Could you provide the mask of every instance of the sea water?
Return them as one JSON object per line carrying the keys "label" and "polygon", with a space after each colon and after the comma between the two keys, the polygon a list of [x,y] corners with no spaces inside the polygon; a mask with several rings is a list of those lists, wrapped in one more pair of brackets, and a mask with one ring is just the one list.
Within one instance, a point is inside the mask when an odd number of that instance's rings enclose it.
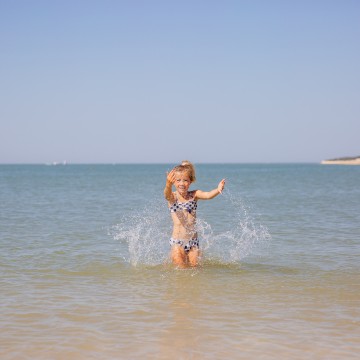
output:
{"label": "sea water", "polygon": [[191,188],[206,190],[214,189],[222,178],[228,179],[223,194],[210,201],[199,201],[197,226],[202,250],[201,267],[180,271],[169,263],[169,238],[171,234],[171,219],[163,195],[166,173],[173,165],[0,165],[0,359],[215,359],[223,358],[240,359],[258,358],[267,359],[356,359],[360,350],[360,167],[307,164],[197,164],[197,181]]}

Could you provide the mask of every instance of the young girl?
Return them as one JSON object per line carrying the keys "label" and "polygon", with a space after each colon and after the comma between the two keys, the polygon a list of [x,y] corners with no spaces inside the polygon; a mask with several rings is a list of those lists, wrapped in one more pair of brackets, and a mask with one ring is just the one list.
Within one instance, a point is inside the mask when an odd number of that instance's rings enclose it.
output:
{"label": "young girl", "polygon": [[[197,266],[200,254],[199,247],[199,241],[197,237],[196,226],[196,212],[198,200],[207,200],[212,199],[218,195],[223,191],[225,184],[225,179],[221,180],[216,189],[206,192],[199,190],[189,191],[189,187],[196,180],[195,175],[195,167],[188,161],[183,161],[182,164],[177,166],[168,173],[166,184],[164,191],[164,196],[168,202],[169,208],[173,222],[173,229],[172,236],[170,240],[171,250],[171,259],[174,264],[182,268],[188,265],[193,266]],[[171,191],[174,184],[176,192]]]}

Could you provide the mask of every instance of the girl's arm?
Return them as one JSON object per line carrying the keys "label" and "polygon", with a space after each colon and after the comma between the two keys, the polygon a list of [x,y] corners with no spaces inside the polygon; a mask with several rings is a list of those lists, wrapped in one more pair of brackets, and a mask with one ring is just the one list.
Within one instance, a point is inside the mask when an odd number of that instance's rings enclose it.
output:
{"label": "girl's arm", "polygon": [[172,186],[175,181],[175,174],[173,170],[171,170],[167,175],[166,186],[165,184],[164,193],[165,199],[171,202],[175,199],[174,198],[172,191]]}
{"label": "girl's arm", "polygon": [[206,192],[199,190],[196,191],[195,196],[196,199],[204,200],[208,200],[212,199],[221,193],[222,193],[223,190],[225,185],[225,179],[224,179],[220,181],[217,188],[212,190],[208,192]]}

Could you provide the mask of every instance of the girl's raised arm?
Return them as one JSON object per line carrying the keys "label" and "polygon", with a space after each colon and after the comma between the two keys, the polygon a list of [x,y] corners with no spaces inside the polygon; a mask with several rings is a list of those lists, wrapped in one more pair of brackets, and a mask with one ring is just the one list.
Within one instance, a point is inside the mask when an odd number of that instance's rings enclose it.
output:
{"label": "girl's raised arm", "polygon": [[222,179],[218,185],[218,187],[208,192],[200,191],[202,190],[197,190],[195,194],[195,198],[201,200],[208,200],[212,199],[221,193],[222,193],[223,190],[225,186],[225,179]]}
{"label": "girl's raised arm", "polygon": [[172,186],[174,184],[175,180],[175,174],[174,170],[171,170],[167,175],[166,186],[165,184],[164,193],[165,199],[169,201],[170,203],[173,199]]}

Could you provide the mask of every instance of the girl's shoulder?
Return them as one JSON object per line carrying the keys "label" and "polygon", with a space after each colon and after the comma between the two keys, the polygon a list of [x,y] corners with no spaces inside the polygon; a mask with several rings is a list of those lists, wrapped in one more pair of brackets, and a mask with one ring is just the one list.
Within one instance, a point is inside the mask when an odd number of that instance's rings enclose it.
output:
{"label": "girl's shoulder", "polygon": [[189,193],[193,200],[197,200],[196,196],[198,191],[200,190],[193,190],[189,192]]}

